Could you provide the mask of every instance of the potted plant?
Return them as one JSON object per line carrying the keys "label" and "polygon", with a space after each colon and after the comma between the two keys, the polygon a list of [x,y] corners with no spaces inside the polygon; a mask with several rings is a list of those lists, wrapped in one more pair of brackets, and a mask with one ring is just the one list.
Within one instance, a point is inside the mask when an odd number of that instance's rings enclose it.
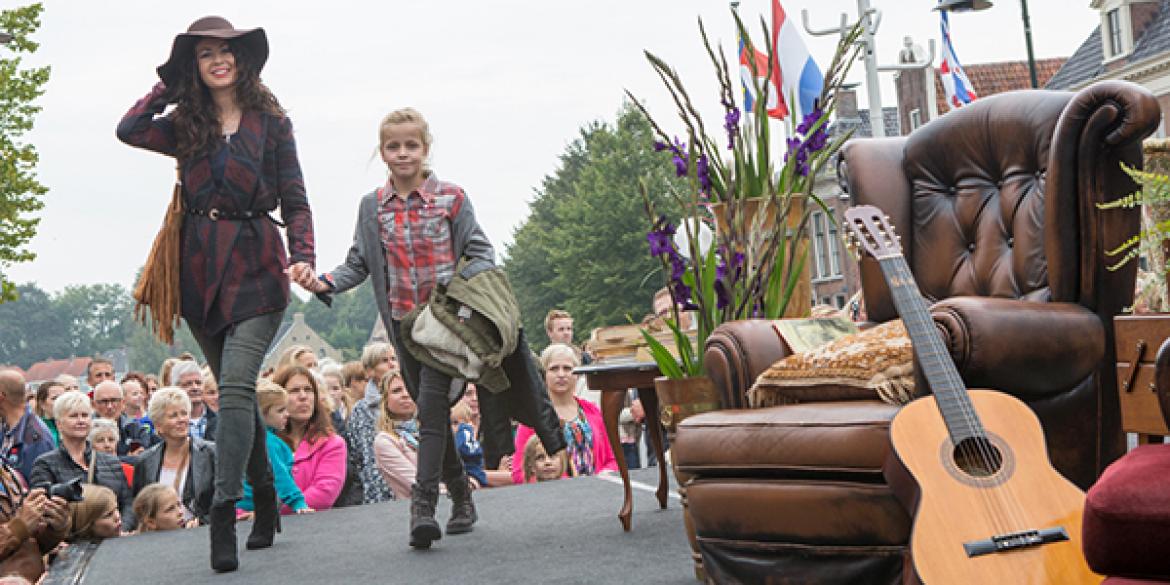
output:
{"label": "potted plant", "polygon": [[[675,102],[685,138],[672,137],[632,94],[627,93],[652,126],[657,138],[655,148],[668,156],[678,175],[690,180],[688,193],[668,192],[677,207],[670,214],[651,205],[646,184],[640,186],[652,226],[647,236],[651,254],[661,260],[674,303],[672,317],[665,320],[672,335],[666,345],[648,331],[642,333],[663,376],[656,385],[667,419],[674,423],[694,411],[693,404],[718,404],[718,394],[704,374],[701,352],[711,331],[720,324],[730,320],[808,315],[811,291],[805,266],[808,253],[807,220],[815,209],[829,210],[813,190],[814,178],[850,135],[831,136],[829,125],[837,94],[862,47],[856,42],[862,30],[859,24],[841,37],[815,107],[798,122],[789,117],[785,152],[781,159],[772,149],[773,121],[766,113],[769,87],[758,78],[770,78],[776,48],[767,24],[762,22],[769,71],[754,71],[756,101],[746,120],[737,100],[730,69],[720,50],[713,49],[700,18],[699,33],[715,71],[724,117],[719,136],[710,135],[677,71],[647,50],[646,57]],[[679,329],[679,310],[692,311],[695,323],[694,337]],[[714,244],[703,248],[698,231],[711,222],[715,224]],[[744,25],[732,11],[747,51],[755,52]]]}

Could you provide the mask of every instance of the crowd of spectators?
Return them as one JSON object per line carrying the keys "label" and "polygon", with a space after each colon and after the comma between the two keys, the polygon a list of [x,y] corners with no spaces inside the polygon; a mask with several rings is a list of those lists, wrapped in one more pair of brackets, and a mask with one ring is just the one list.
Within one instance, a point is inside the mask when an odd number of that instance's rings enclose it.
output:
{"label": "crowd of spectators", "polygon": [[[66,375],[30,388],[18,370],[0,370],[0,428],[4,457],[0,459],[0,576],[17,575],[35,583],[55,552],[71,543],[207,525],[215,478],[218,393],[211,371],[187,354],[166,360],[158,374],[130,371],[117,380],[111,361],[94,357],[87,372],[85,390],[78,379]],[[359,361],[340,363],[319,357],[306,347],[292,347],[256,383],[259,411],[266,427],[268,456],[284,514],[318,513],[329,508],[397,500],[409,502],[416,471],[419,430],[415,406],[399,368],[393,345],[374,342],[364,348]],[[492,469],[485,465],[476,386],[472,383],[451,410],[450,422],[459,455],[475,490],[614,471],[617,465],[594,395],[585,390],[572,370],[590,357],[572,344],[572,317],[560,310],[545,321],[551,344],[540,357],[550,398],[559,415],[569,448],[550,457],[528,427],[513,424],[514,454],[502,457]],[[247,484],[236,514],[242,521],[252,518],[251,488]],[[50,494],[66,493],[75,488],[72,499]]]}

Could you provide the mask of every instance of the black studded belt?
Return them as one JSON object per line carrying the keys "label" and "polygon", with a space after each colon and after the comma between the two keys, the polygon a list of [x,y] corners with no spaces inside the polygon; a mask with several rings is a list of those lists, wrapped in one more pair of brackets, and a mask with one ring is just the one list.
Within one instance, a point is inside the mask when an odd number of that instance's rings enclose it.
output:
{"label": "black studded belt", "polygon": [[268,214],[273,210],[239,210],[229,211],[216,208],[205,209],[195,209],[187,208],[186,213],[197,216],[202,216],[214,221],[226,220],[231,221],[238,221],[247,220],[265,217],[279,225],[284,225]]}

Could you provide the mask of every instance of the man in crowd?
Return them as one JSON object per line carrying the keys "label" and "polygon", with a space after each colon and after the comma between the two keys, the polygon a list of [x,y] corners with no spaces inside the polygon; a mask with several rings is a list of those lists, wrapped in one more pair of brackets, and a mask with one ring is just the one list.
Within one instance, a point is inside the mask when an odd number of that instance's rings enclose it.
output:
{"label": "man in crowd", "polygon": [[354,406],[347,424],[348,444],[360,454],[360,475],[363,491],[363,503],[373,503],[393,499],[395,495],[386,483],[379,469],[374,456],[373,443],[378,431],[377,426],[381,403],[381,399],[378,384],[385,373],[398,367],[397,358],[393,347],[390,343],[379,342],[367,345],[363,350],[360,361],[365,370],[367,382],[365,395]]}
{"label": "man in crowd", "polygon": [[573,318],[569,312],[559,309],[552,309],[547,314],[544,322],[546,333],[549,339],[550,344],[555,343],[561,343],[572,346],[573,344]]}
{"label": "man in crowd", "polygon": [[122,386],[112,380],[106,380],[98,383],[93,392],[93,405],[97,417],[108,419],[115,422],[118,430],[118,438],[116,450],[119,457],[124,457],[137,454],[152,444],[150,437],[146,436],[141,425],[123,412],[124,397]]}
{"label": "man in crowd", "polygon": [[103,357],[98,356],[92,358],[86,370],[86,382],[88,386],[91,397],[96,386],[103,381],[113,381],[115,378],[113,362]]}
{"label": "man in crowd", "polygon": [[26,478],[30,475],[33,463],[38,456],[55,448],[51,433],[45,425],[32,411],[25,400],[25,379],[20,372],[13,370],[2,370],[0,374],[0,432],[3,438],[0,447],[0,456],[13,468],[19,471]]}
{"label": "man in crowd", "polygon": [[207,441],[214,441],[218,424],[218,418],[217,413],[207,408],[203,401],[203,371],[195,361],[179,360],[173,367],[170,373],[171,379],[177,386],[186,392],[191,402],[190,423],[190,435]]}

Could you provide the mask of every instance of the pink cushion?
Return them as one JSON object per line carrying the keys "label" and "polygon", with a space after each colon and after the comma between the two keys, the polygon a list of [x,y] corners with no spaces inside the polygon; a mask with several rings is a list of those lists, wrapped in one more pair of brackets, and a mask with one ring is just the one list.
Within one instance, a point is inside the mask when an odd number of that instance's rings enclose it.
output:
{"label": "pink cushion", "polygon": [[1170,445],[1147,445],[1138,447],[1108,467],[1088,493],[1086,499],[1083,528],[1084,550],[1089,566],[1099,574],[1152,579],[1170,579],[1170,537],[1170,491],[1167,487],[1167,478],[1170,474]]}

